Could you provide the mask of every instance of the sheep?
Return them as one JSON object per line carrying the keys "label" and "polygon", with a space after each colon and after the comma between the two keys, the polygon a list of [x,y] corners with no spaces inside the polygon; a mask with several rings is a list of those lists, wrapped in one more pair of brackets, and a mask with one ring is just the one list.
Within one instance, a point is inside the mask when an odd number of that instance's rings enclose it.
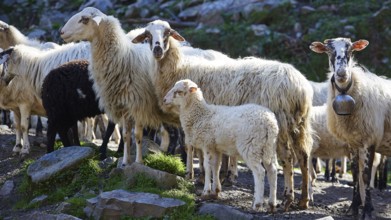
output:
{"label": "sheep", "polygon": [[89,67],[94,83],[94,90],[99,98],[99,105],[114,122],[121,123],[125,137],[124,157],[122,162],[123,166],[131,163],[129,155],[132,120],[135,120],[135,135],[137,151],[136,162],[142,163],[141,148],[142,128],[147,126],[153,128],[157,128],[164,122],[169,124],[178,123],[178,119],[162,112],[157,103],[157,98],[154,91],[152,82],[150,77],[154,71],[155,65],[147,45],[140,45],[132,44],[130,39],[126,36],[117,18],[106,15],[97,9],[91,7],[87,7],[80,12],[72,16],[63,27],[61,31],[61,36],[66,42],[82,40],[84,39],[91,42],[91,64]]}
{"label": "sheep", "polygon": [[0,20],[0,48],[7,49],[14,46],[18,44],[22,44],[42,49],[54,49],[58,47],[59,47],[59,45],[55,43],[51,42],[41,42],[37,40],[33,39],[30,39],[19,31],[17,28],[4,22]]}
{"label": "sheep", "polygon": [[371,188],[369,187],[371,172],[375,151],[387,156],[391,156],[391,112],[389,111],[391,106],[391,81],[377,76],[355,61],[352,56],[353,52],[363,50],[370,43],[365,40],[360,40],[353,42],[347,38],[335,38],[320,42],[314,42],[310,45],[310,49],[317,53],[326,53],[329,59],[330,79],[327,106],[327,125],[330,132],[337,138],[347,143],[353,150],[353,162],[358,162],[358,170],[354,163],[353,168],[354,179],[359,181],[355,183],[351,208],[353,214],[357,215],[360,204],[364,207],[362,215],[364,219],[371,218],[373,207],[371,199]]}
{"label": "sheep", "polygon": [[[277,168],[277,160],[276,153],[278,132],[279,132],[277,120],[273,112],[265,107],[253,104],[249,104],[237,106],[220,106],[207,104],[203,96],[201,91],[195,83],[190,80],[186,79],[177,82],[164,98],[164,104],[167,104],[179,106],[179,114],[182,127],[185,133],[185,140],[186,144],[202,149],[204,157],[205,181],[204,189],[202,194],[203,198],[216,197],[221,190],[221,186],[219,178],[219,172],[222,153],[234,156],[240,155],[244,160],[253,173],[254,179],[254,201],[252,207],[255,210],[259,210],[263,202],[265,168],[266,169],[270,186],[270,199],[269,203],[272,213],[276,205]],[[211,188],[211,170],[213,175],[213,187]]]}
{"label": "sheep", "polygon": [[[288,210],[294,199],[293,186],[293,165],[295,156],[297,156],[303,176],[302,195],[299,206],[304,209],[308,208],[309,196],[309,182],[308,175],[310,150],[312,145],[312,138],[309,114],[312,104],[312,89],[307,79],[291,65],[284,63],[252,57],[241,59],[217,59],[212,61],[186,56],[178,49],[178,41],[184,41],[184,39],[177,31],[173,30],[167,22],[157,20],[148,24],[144,33],[136,37],[133,42],[137,43],[148,39],[155,59],[158,64],[158,68],[153,77],[155,88],[159,98],[159,104],[164,111],[176,114],[177,110],[174,106],[163,105],[162,101],[164,96],[178,80],[188,78],[197,83],[204,92],[204,96],[207,101],[214,104],[229,105],[238,105],[248,103],[255,103],[270,108],[277,116],[280,130],[277,147],[284,171],[285,184],[284,194],[286,198],[285,203],[285,210]],[[192,172],[191,155],[188,159],[188,172]]]}
{"label": "sheep", "polygon": [[[6,75],[13,74],[18,76],[14,80],[14,87],[18,87],[14,91],[19,101],[13,100],[8,100],[14,105],[19,106],[16,113],[18,116],[16,119],[16,128],[21,132],[17,132],[17,141],[13,150],[14,153],[19,153],[23,156],[29,153],[30,145],[28,139],[28,121],[31,114],[37,114],[44,117],[46,114],[42,105],[42,100],[40,100],[42,83],[44,78],[50,70],[70,60],[89,57],[89,43],[82,43],[62,45],[55,49],[47,50],[43,50],[25,45],[19,44],[14,47],[2,52],[0,56],[5,57],[0,64],[4,63],[7,67],[5,73]],[[21,134],[23,134],[23,145],[21,148],[21,143],[19,142]],[[33,98],[30,96],[36,96]]]}

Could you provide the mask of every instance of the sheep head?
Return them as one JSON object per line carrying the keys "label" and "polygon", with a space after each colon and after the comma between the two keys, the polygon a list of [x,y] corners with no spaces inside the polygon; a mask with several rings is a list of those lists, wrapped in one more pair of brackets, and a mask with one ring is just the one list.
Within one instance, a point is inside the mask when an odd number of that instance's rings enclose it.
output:
{"label": "sheep head", "polygon": [[96,33],[96,27],[98,27],[102,19],[106,17],[101,11],[95,8],[91,7],[87,7],[80,12],[72,16],[67,22],[61,30],[61,37],[67,42],[72,42],[76,41],[85,40],[91,41]]}
{"label": "sheep head", "polygon": [[171,28],[168,22],[160,20],[156,20],[149,23],[145,29],[145,32],[139,35],[132,40],[133,43],[140,43],[145,41],[149,42],[152,51],[155,59],[160,60],[162,59],[169,48],[169,43],[168,39],[171,37],[179,41],[186,41],[178,32]]}
{"label": "sheep head", "polygon": [[190,95],[192,95],[198,92],[200,92],[198,86],[192,81],[188,79],[184,79],[186,80],[181,80],[175,83],[174,87],[168,92],[164,98],[164,101],[163,101],[165,105],[172,105],[181,106],[185,102],[185,98]]}
{"label": "sheep head", "polygon": [[317,53],[326,53],[329,58],[329,67],[334,76],[336,81],[343,86],[347,86],[351,80],[351,73],[348,71],[352,64],[352,55],[354,51],[360,51],[364,49],[370,43],[366,40],[360,40],[353,42],[348,38],[335,38],[333,39],[328,39],[323,42],[325,43],[318,42],[314,42],[310,45],[310,49]]}

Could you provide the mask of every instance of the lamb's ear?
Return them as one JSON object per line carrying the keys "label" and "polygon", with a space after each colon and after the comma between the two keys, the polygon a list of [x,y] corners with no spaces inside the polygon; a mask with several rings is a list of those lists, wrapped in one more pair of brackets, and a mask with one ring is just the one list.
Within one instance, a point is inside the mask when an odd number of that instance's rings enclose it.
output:
{"label": "lamb's ear", "polygon": [[0,53],[0,65],[5,63],[10,58],[12,51],[13,53],[14,48],[10,48]]}
{"label": "lamb's ear", "polygon": [[171,29],[170,32],[170,36],[177,40],[178,41],[183,42],[181,41],[185,41],[185,38],[181,36],[178,32],[173,29]]}
{"label": "lamb's ear", "polygon": [[144,41],[147,37],[147,35],[145,32],[135,37],[132,41],[132,43],[140,43]]}
{"label": "lamb's ear", "polygon": [[102,20],[102,16],[98,15],[97,15],[92,18],[93,22],[94,20],[98,26],[99,26],[99,25]]}
{"label": "lamb's ear", "polygon": [[364,40],[363,39],[353,42],[352,46],[352,50],[355,51],[360,51],[366,48],[369,43],[367,40]]}
{"label": "lamb's ear", "polygon": [[327,52],[327,48],[323,43],[319,42],[314,42],[310,45],[310,49],[315,52],[318,53],[323,53]]}
{"label": "lamb's ear", "polygon": [[193,93],[197,92],[197,87],[190,87],[189,90],[190,93]]}

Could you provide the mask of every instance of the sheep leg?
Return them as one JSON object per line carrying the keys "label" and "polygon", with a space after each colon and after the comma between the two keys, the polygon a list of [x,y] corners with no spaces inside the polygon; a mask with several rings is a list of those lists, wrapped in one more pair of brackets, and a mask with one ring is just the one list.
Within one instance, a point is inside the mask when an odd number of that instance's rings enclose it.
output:
{"label": "sheep leg", "polygon": [[136,162],[142,164],[143,164],[142,153],[142,145],[143,131],[143,127],[141,123],[139,122],[137,122],[135,126],[135,131],[134,129],[136,144],[136,148],[137,146],[136,153]]}
{"label": "sheep leg", "polygon": [[55,128],[51,122],[49,121],[48,120],[47,137],[47,153],[49,153],[54,151],[54,147],[55,139],[57,132]]}
{"label": "sheep leg", "polygon": [[207,200],[205,199],[210,199],[211,195],[211,168],[212,164],[211,164],[215,153],[208,149],[208,146],[205,147],[207,148],[203,150],[204,160],[205,179],[204,184],[204,188],[202,193],[201,198]]}
{"label": "sheep leg", "polygon": [[14,124],[16,132],[16,143],[14,147],[13,148],[13,154],[14,156],[20,153],[22,146],[22,135],[20,114],[19,110],[18,112],[14,111]]}
{"label": "sheep leg", "polygon": [[331,160],[332,165],[331,178],[331,182],[334,182],[332,183],[336,182],[336,160],[334,159]]}
{"label": "sheep leg", "polygon": [[130,152],[131,142],[131,136],[132,124],[133,124],[131,121],[124,118],[123,121],[123,131],[125,138],[124,145],[124,149],[122,165],[123,167],[127,165],[131,164]]}
{"label": "sheep leg", "polygon": [[284,211],[288,211],[290,206],[294,200],[293,185],[293,156],[291,151],[292,150],[287,147],[287,145],[278,145],[280,146],[276,149],[278,150],[278,155],[280,155],[281,162],[282,168],[283,166],[284,180]]}
{"label": "sheep leg", "polygon": [[358,177],[359,173],[358,164],[359,157],[358,159],[358,154],[357,152],[353,152],[352,157],[351,168],[353,179],[353,194],[352,203],[347,212],[350,215],[357,216],[359,211],[359,207],[361,203],[360,193],[359,192],[359,184]]}
{"label": "sheep leg", "polygon": [[103,160],[107,158],[107,148],[109,140],[111,136],[114,131],[116,124],[114,122],[110,121],[108,123],[104,138],[103,137],[102,143],[99,149],[100,155],[100,160]]}
{"label": "sheep leg", "polygon": [[379,184],[378,189],[382,191],[382,190],[386,189],[387,185],[387,161],[388,161],[386,156],[382,156],[380,167],[379,176]]}
{"label": "sheep leg", "polygon": [[41,117],[38,116],[37,119],[36,132],[35,136],[38,137],[44,136],[43,135],[43,127]]}
{"label": "sheep leg", "polygon": [[347,157],[342,157],[341,160],[341,168],[339,173],[339,177],[342,178],[343,178],[344,174],[346,173],[347,167]]}
{"label": "sheep leg", "polygon": [[221,191],[220,172],[222,156],[222,153],[216,151],[211,162],[211,168],[213,176],[212,194],[215,195],[216,200],[218,197],[219,192],[221,192]]}
{"label": "sheep leg", "polygon": [[362,219],[372,219],[371,214],[374,209],[372,204],[371,195],[370,180],[375,152],[375,147],[376,146],[372,145],[369,147],[365,145],[364,144],[364,148],[360,148],[359,151],[359,188],[362,205],[364,206],[363,214],[362,215]]}
{"label": "sheep leg", "polygon": [[20,124],[21,122],[21,129],[23,136],[23,146],[20,153],[22,157],[28,154],[29,154],[30,148],[30,146],[28,134],[29,127],[30,115],[31,110],[28,105],[23,105],[21,106],[20,107],[21,119]]}
{"label": "sheep leg", "polygon": [[227,186],[231,186],[235,184],[238,176],[237,162],[237,158],[234,156],[227,157],[226,155],[227,160],[228,164],[228,171],[226,177],[224,181],[224,185]]}
{"label": "sheep leg", "polygon": [[[186,144],[185,146],[187,155],[186,162],[186,174],[185,178],[188,179],[192,179],[194,178],[193,161],[193,146],[189,145],[191,144]],[[201,162],[200,163],[201,165]]]}
{"label": "sheep leg", "polygon": [[205,171],[203,163],[204,165],[204,158],[203,151],[199,149],[197,149],[195,148],[194,150],[197,157],[198,157],[199,161],[199,171],[200,171],[199,175],[196,180],[196,183],[199,184],[204,184],[205,178]]}
{"label": "sheep leg", "polygon": [[72,138],[73,142],[72,145],[79,146],[81,146],[78,134],[78,127],[76,122],[71,128],[73,136]]}
{"label": "sheep leg", "polygon": [[309,154],[304,150],[300,150],[302,151],[298,151],[296,155],[299,163],[302,175],[302,185],[301,183],[302,193],[301,198],[299,202],[299,207],[302,209],[307,209],[309,204],[310,197],[309,192],[312,191],[311,186],[309,183],[310,180],[309,175]]}
{"label": "sheep leg", "polygon": [[277,198],[277,162],[276,164],[277,159],[275,157],[275,161],[273,161],[269,164],[264,164],[265,169],[266,169],[269,185],[269,206],[270,210],[268,210],[272,213],[276,212],[275,211],[277,201],[276,196]]}
{"label": "sheep leg", "polygon": [[326,159],[325,162],[325,171],[324,176],[326,181],[330,181],[330,159]]}
{"label": "sheep leg", "polygon": [[61,141],[62,142],[64,147],[71,146],[70,140],[68,134],[69,129],[65,128],[60,128],[58,132],[60,137]]}

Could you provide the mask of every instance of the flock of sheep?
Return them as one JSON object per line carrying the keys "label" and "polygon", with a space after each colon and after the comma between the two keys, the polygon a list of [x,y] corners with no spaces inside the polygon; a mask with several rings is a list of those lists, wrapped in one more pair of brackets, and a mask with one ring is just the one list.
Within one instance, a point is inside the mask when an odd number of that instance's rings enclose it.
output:
{"label": "flock of sheep", "polygon": [[259,211],[263,203],[265,169],[270,186],[269,211],[274,212],[276,207],[277,173],[277,158],[283,168],[284,178],[284,210],[288,211],[294,200],[293,168],[297,159],[302,175],[300,207],[306,209],[313,198],[311,187],[316,176],[311,161],[313,157],[333,159],[345,156],[352,158],[352,171],[355,182],[352,209],[355,215],[359,215],[359,207],[363,205],[362,218],[370,218],[373,210],[370,194],[372,167],[378,165],[380,155],[391,156],[391,93],[387,87],[391,86],[391,81],[377,76],[353,60],[352,53],[364,49],[369,43],[364,40],[353,42],[345,38],[337,38],[311,44],[310,48],[317,53],[327,53],[330,65],[329,80],[323,83],[311,82],[290,64],[253,57],[234,59],[216,51],[199,49],[181,45],[186,40],[166,22],[159,20],[151,22],[144,28],[134,30],[126,34],[117,18],[105,14],[95,8],[88,7],[71,17],[61,30],[61,37],[68,43],[61,45],[39,42],[27,38],[11,25],[0,22],[0,47],[5,50],[0,53],[1,74],[0,81],[0,108],[12,110],[15,114],[16,142],[13,152],[23,154],[29,154],[28,121],[30,115],[48,116],[48,152],[53,151],[55,135],[59,134],[65,147],[79,142],[78,138],[69,141],[67,133],[70,128],[75,128],[77,121],[103,113],[107,114],[110,120],[121,125],[125,144],[122,165],[131,164],[129,155],[132,128],[137,148],[136,162],[142,163],[141,144],[144,128],[158,128],[164,124],[183,128],[187,153],[187,177],[193,177],[193,148],[202,152],[205,183],[202,198],[218,197],[221,187],[219,172],[223,154],[230,157],[232,173],[237,175],[236,160],[241,157],[253,172],[255,185],[253,209]]}

